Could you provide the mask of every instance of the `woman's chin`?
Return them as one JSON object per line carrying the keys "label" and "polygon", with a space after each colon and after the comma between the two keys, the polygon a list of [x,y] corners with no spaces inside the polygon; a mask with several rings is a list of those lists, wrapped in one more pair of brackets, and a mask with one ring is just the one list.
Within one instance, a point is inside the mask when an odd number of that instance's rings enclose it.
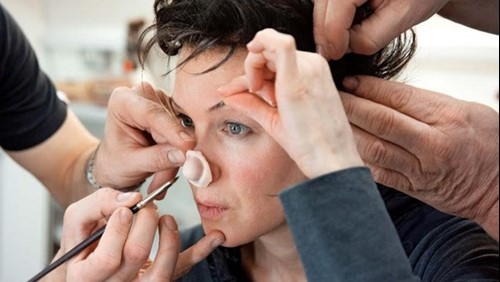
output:
{"label": "woman's chin", "polygon": [[241,237],[241,233],[237,232],[236,230],[232,230],[229,228],[216,228],[216,227],[205,224],[203,224],[203,228],[206,235],[207,234],[216,230],[224,234],[226,240],[225,241],[221,246],[228,248],[231,248],[240,246],[248,243],[252,241],[251,239],[247,238],[246,239]]}

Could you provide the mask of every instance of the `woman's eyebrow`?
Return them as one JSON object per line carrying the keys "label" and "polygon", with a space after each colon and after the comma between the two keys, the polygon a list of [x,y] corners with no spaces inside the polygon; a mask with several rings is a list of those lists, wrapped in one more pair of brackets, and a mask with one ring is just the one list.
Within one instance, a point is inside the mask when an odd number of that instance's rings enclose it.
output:
{"label": "woman's eyebrow", "polygon": [[[220,109],[226,106],[224,102],[225,101],[221,101],[216,104],[208,109],[208,112],[212,112]],[[177,104],[173,98],[170,98],[171,102],[174,107],[182,111],[184,111],[182,107]]]}
{"label": "woman's eyebrow", "polygon": [[224,107],[225,105],[224,101],[220,101],[220,102],[216,104],[208,109],[208,112],[212,112],[220,109]]}

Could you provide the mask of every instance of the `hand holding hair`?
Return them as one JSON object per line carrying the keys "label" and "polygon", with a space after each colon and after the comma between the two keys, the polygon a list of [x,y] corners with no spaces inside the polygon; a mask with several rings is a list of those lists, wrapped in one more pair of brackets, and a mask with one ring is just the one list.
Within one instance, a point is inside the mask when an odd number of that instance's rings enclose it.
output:
{"label": "hand holding hair", "polygon": [[[380,50],[401,34],[415,25],[428,19],[446,5],[451,0],[428,0],[412,1],[390,0],[314,0],[314,34],[319,53],[328,59],[339,59],[345,54],[349,52],[367,55],[373,54]],[[365,13],[358,17],[357,13]]]}

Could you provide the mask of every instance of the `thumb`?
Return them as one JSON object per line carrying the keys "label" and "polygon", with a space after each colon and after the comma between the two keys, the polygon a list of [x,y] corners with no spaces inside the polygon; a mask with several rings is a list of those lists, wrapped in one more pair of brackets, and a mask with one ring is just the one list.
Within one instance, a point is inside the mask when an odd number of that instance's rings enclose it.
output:
{"label": "thumb", "polygon": [[389,44],[394,39],[413,26],[414,24],[410,19],[413,17],[408,16],[406,11],[401,11],[402,8],[394,7],[397,5],[406,5],[404,4],[397,4],[401,1],[392,1],[391,4],[380,7],[371,7],[375,12],[365,19],[359,24],[353,26],[350,30],[350,50],[354,53],[366,55],[371,55],[377,52]]}

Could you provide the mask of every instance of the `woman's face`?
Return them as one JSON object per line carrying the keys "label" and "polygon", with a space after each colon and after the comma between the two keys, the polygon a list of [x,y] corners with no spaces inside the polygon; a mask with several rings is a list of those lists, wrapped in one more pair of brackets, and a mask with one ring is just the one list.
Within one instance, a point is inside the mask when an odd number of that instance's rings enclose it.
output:
{"label": "woman's face", "polygon": [[[221,60],[226,53],[213,51],[199,56],[196,60],[191,61],[176,72],[175,86],[172,95],[174,109],[181,123],[191,135],[195,137],[197,144],[195,149],[202,152],[210,165],[214,181],[206,188],[191,187],[205,232],[221,230],[226,236],[225,246],[231,247],[246,244],[285,225],[285,219],[278,193],[295,183],[305,180],[304,176],[282,148],[254,121],[222,103],[223,96],[216,90],[244,72],[243,67],[246,51],[241,49],[229,61],[215,70],[202,75],[198,75]],[[186,55],[181,51],[180,60]]]}

